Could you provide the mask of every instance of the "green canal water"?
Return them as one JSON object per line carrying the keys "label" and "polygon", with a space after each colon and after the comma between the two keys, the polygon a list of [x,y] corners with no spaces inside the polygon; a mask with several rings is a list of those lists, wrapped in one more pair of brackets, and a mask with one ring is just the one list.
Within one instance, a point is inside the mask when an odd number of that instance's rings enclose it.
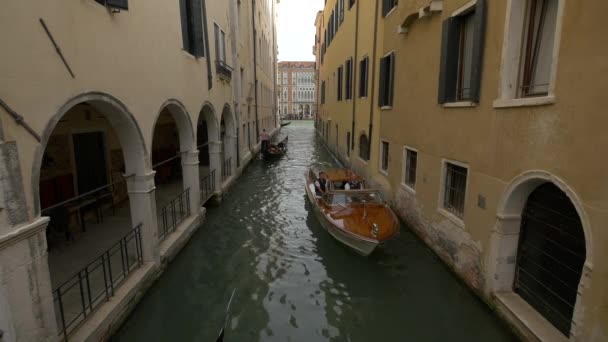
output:
{"label": "green canal water", "polygon": [[401,235],[365,259],[339,244],[320,225],[314,217],[304,191],[304,173],[310,167],[325,168],[337,165],[315,136],[312,122],[295,122],[283,129],[282,134],[289,134],[289,157],[272,163],[256,160],[250,165],[239,180],[224,197],[221,206],[209,209],[206,222],[142,300],[111,341],[214,341],[224,321],[226,306],[232,290],[237,289],[224,341],[512,341],[517,340],[496,316],[450,272],[434,254],[403,225]]}

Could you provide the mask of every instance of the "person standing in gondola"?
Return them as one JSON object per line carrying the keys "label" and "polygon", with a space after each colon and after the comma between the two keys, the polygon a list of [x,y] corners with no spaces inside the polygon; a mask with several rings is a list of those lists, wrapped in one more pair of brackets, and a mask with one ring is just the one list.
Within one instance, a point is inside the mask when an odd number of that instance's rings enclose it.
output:
{"label": "person standing in gondola", "polygon": [[269,135],[264,128],[260,134],[261,146],[261,152],[264,153],[267,151],[268,147],[269,139]]}

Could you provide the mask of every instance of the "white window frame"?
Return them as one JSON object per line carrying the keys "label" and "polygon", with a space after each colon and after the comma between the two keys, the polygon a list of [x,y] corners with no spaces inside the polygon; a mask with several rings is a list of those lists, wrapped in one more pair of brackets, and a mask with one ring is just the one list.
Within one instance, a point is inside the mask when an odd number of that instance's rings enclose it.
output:
{"label": "white window frame", "polygon": [[558,6],[555,33],[555,40],[553,50],[551,71],[548,89],[548,95],[539,97],[533,97],[519,98],[518,93],[523,33],[525,27],[526,5],[528,0],[507,0],[507,9],[504,32],[502,51],[501,69],[498,94],[499,98],[495,100],[493,104],[494,108],[548,105],[556,102],[555,91],[558,65],[564,13],[565,0],[558,0]]}
{"label": "white window frame", "polygon": [[[467,212],[466,208],[467,206],[467,199],[469,191],[470,181],[470,168],[469,164],[450,159],[442,158],[441,172],[440,185],[437,211],[452,222],[457,226],[464,229],[465,227],[464,219]],[[467,170],[467,174],[463,206],[463,218],[459,218],[459,217],[453,214],[444,208],[444,203],[446,180],[447,168],[447,164],[451,164],[457,166],[463,167]]]}
{"label": "white window frame", "polygon": [[[406,145],[403,147],[402,158],[402,172],[401,183],[402,187],[414,194],[416,193],[416,187],[418,183],[418,157],[419,153],[418,149]],[[417,156],[416,170],[415,171],[416,181],[413,187],[405,182],[408,167],[408,163],[407,154],[408,151],[416,152]]]}
{"label": "white window frame", "polygon": [[[389,167],[390,161],[390,143],[389,141],[384,139],[380,139],[379,150],[380,148],[379,163],[379,172],[384,175],[388,177],[390,165]],[[388,146],[387,157],[387,168],[383,170],[383,166],[384,148],[384,144],[385,142]]]}

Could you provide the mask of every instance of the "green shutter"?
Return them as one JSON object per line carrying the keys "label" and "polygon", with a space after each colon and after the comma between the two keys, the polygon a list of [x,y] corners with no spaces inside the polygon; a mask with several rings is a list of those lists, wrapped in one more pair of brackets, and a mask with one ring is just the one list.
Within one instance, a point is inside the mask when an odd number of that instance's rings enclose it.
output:
{"label": "green shutter", "polygon": [[125,10],[128,10],[128,0],[106,0],[106,6],[117,8]]}
{"label": "green shutter", "polygon": [[190,7],[191,11],[190,15],[192,20],[190,21],[193,26],[192,31],[193,36],[191,40],[194,44],[191,48],[190,46],[192,54],[198,57],[204,57],[204,37],[203,30],[204,30],[202,16],[202,5],[201,0],[187,0],[192,2]]}
{"label": "green shutter", "polygon": [[188,13],[186,1],[189,1],[187,0],[181,0],[179,1],[180,9],[180,14],[181,22],[182,34],[183,46],[184,50],[189,51],[190,51],[189,40],[188,25],[188,21],[187,17]]}
{"label": "green shutter", "polygon": [[459,41],[459,23],[457,17],[450,17],[443,22],[443,26],[441,46],[441,53],[438,98],[438,103],[441,104],[448,102],[454,101],[456,97],[456,87],[458,71]]}
{"label": "green shutter", "polygon": [[481,84],[482,78],[483,60],[485,44],[485,36],[487,16],[487,0],[478,0],[476,5],[474,23],[473,53],[472,58],[471,83],[471,100],[474,102],[479,103],[480,99]]}
{"label": "green shutter", "polygon": [[388,60],[390,64],[389,67],[389,78],[390,76],[388,87],[388,95],[387,99],[388,99],[387,103],[390,107],[391,106],[393,105],[394,83],[395,64],[396,64],[395,58],[395,54],[391,53]]}
{"label": "green shutter", "polygon": [[386,87],[387,75],[386,76],[387,70],[387,59],[385,58],[381,58],[380,63],[379,74],[379,87],[378,106],[381,107],[385,105],[386,103],[385,98],[386,100],[386,91],[387,91]]}

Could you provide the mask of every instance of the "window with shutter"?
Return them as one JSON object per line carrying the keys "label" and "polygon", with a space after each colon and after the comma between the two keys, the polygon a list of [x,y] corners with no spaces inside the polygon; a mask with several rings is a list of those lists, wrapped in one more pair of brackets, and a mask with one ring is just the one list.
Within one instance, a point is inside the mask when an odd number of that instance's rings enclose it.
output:
{"label": "window with shutter", "polygon": [[128,10],[128,0],[94,0],[98,3],[104,6],[117,9],[124,10]]}
{"label": "window with shutter", "polygon": [[338,68],[337,77],[338,77],[337,84],[337,99],[338,101],[342,101],[343,97],[343,66],[341,66]]}
{"label": "window with shutter", "polygon": [[344,0],[339,0],[340,14],[340,23],[341,25],[344,20]]}
{"label": "window with shutter", "polygon": [[380,69],[379,92],[379,106],[382,107],[392,106],[393,100],[394,73],[394,53],[390,53],[384,57],[380,60]]}
{"label": "window with shutter", "polygon": [[346,64],[346,99],[348,100],[353,98],[353,86],[352,81],[353,71],[352,58],[348,60],[347,60],[345,64]]}
{"label": "window with shutter", "polygon": [[445,20],[443,24],[439,81],[438,100],[439,104],[461,101],[469,101],[478,103],[480,98],[481,76],[485,38],[486,8],[486,0],[478,0],[471,7],[455,12],[459,14]]}
{"label": "window with shutter", "polygon": [[393,8],[397,6],[398,2],[398,0],[382,0],[382,16],[385,17]]}
{"label": "window with shutter", "polygon": [[202,14],[202,5],[201,0],[180,0],[180,13],[182,30],[183,46],[184,50],[197,57],[204,57],[204,38]]}
{"label": "window with shutter", "polygon": [[365,57],[364,59],[360,61],[360,67],[359,88],[359,97],[367,97],[368,93],[368,57]]}

